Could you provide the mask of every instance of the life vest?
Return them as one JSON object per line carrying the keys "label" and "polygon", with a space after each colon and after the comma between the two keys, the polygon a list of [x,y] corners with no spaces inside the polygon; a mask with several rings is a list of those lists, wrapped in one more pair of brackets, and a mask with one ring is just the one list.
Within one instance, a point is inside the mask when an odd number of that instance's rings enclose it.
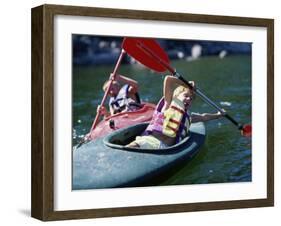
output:
{"label": "life vest", "polygon": [[129,97],[129,91],[130,85],[126,84],[120,90],[117,96],[115,97],[111,97],[109,101],[110,106],[113,108],[115,113],[121,112],[125,110],[126,109],[127,111],[134,110],[140,107],[141,105],[141,103],[140,98],[138,93],[135,94],[136,100],[136,101],[133,99]]}
{"label": "life vest", "polygon": [[190,126],[191,122],[189,113],[185,111],[183,103],[177,99],[173,99],[168,109],[166,109],[163,113],[162,110],[163,106],[164,108],[165,101],[163,97],[159,102],[156,108],[151,121],[147,128],[145,132],[147,134],[151,134],[153,130],[154,131],[161,133],[169,137],[177,138],[176,139],[176,143],[177,143],[181,140],[187,136],[188,130]]}

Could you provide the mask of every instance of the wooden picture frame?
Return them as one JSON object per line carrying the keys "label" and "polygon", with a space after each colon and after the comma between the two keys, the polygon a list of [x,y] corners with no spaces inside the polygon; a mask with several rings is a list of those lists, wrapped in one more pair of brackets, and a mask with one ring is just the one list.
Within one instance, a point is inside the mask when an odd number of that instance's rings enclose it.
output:
{"label": "wooden picture frame", "polygon": [[[145,11],[70,6],[50,5],[43,5],[32,9],[32,123],[32,200],[31,211],[32,217],[45,221],[54,220],[76,219],[121,216],[149,214],[171,213],[178,212],[212,210],[242,208],[274,206],[274,88],[274,21],[270,19],[203,15]],[[183,203],[163,205],[124,207],[101,208],[95,209],[83,209],[59,211],[54,211],[54,137],[54,67],[54,16],[61,15],[126,19],[133,19],[159,21],[181,22],[224,25],[232,25],[262,27],[267,29],[267,143],[267,197],[263,199],[255,199],[211,202]]]}

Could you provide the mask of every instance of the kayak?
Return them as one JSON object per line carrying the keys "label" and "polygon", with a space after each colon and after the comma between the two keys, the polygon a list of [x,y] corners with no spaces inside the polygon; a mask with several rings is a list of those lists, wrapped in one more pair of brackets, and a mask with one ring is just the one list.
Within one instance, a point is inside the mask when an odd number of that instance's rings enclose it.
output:
{"label": "kayak", "polygon": [[142,107],[139,109],[135,111],[129,112],[122,112],[108,117],[101,121],[96,127],[96,128],[87,135],[85,136],[87,137],[91,140],[93,140],[100,137],[104,137],[104,136],[113,132],[119,129],[123,128],[140,123],[147,122],[149,122],[152,118],[153,113],[155,108],[155,104],[143,102]]}
{"label": "kayak", "polygon": [[127,187],[139,185],[156,176],[166,171],[180,162],[190,159],[199,151],[204,142],[206,134],[203,122],[191,124],[190,130],[188,136],[179,143],[175,145],[162,149],[143,149],[126,147],[125,145],[134,140],[135,136],[141,134],[149,123],[142,123],[118,130],[110,134],[103,138],[98,138],[82,145],[78,148],[73,150],[73,170],[72,187],[74,190],[83,189],[97,189],[104,188]]}

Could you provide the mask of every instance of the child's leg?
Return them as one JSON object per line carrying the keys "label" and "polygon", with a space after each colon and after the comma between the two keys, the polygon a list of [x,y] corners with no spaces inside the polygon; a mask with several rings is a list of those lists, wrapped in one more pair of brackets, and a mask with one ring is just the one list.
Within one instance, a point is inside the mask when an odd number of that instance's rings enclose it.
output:
{"label": "child's leg", "polygon": [[148,136],[137,136],[135,140],[136,141],[134,141],[127,145],[127,147],[133,147],[147,149],[158,149],[160,148],[160,144],[161,142],[156,138],[150,135]]}
{"label": "child's leg", "polygon": [[139,144],[134,141],[125,146],[128,147],[132,147],[139,148],[140,147]]}

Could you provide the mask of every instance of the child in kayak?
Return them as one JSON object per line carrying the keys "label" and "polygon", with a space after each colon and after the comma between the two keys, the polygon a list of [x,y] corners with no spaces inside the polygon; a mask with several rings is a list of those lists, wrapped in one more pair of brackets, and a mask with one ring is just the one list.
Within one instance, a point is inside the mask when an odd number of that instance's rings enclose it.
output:
{"label": "child in kayak", "polygon": [[[187,136],[188,131],[191,123],[203,122],[220,118],[224,115],[224,113],[218,112],[213,114],[209,113],[200,114],[196,113],[189,114],[189,111],[192,101],[194,98],[195,94],[192,89],[188,88],[185,83],[175,77],[171,76],[166,76],[164,82],[163,91],[164,93],[163,97],[159,102],[153,115],[153,117],[150,123],[142,136],[137,136],[134,141],[127,145],[129,147],[134,147],[148,149],[159,149],[174,145]],[[194,81],[190,83],[194,88]]]}
{"label": "child in kayak", "polygon": [[[140,108],[141,107],[141,103],[140,98],[138,92],[138,85],[137,81],[134,80],[129,78],[122,75],[117,74],[115,79],[112,83],[109,92],[110,98],[109,102],[109,106],[110,112],[107,111],[105,107],[98,106],[97,111],[98,112],[99,110],[103,116],[107,117],[113,115],[117,113],[128,111],[134,111]],[[103,89],[105,93],[110,83],[110,80],[108,80],[104,83],[103,88]],[[122,86],[121,83],[126,85]]]}

